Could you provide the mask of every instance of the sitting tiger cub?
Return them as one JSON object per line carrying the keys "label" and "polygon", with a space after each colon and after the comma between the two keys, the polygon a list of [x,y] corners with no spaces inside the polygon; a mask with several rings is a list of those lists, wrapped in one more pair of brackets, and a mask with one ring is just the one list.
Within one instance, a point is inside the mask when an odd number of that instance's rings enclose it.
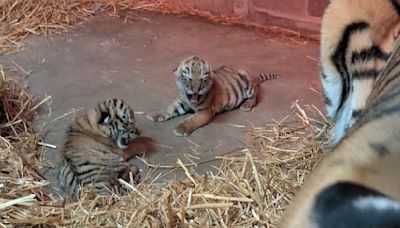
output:
{"label": "sitting tiger cub", "polygon": [[251,111],[256,104],[257,88],[260,83],[266,80],[278,78],[278,75],[273,74],[261,75],[253,78],[250,71],[245,68],[237,66],[223,66],[212,71],[210,65],[204,60],[196,56],[185,58],[173,72],[176,78],[176,84],[180,91],[177,99],[165,110],[148,114],[147,118],[156,122],[161,122],[185,114],[190,111],[196,112],[182,122],[175,128],[174,133],[177,136],[188,136],[195,130],[210,122],[216,114],[232,110],[240,106],[240,109],[244,111]]}
{"label": "sitting tiger cub", "polygon": [[66,135],[66,141],[61,155],[62,160],[58,167],[57,181],[62,190],[74,200],[78,199],[79,188],[92,184],[97,194],[102,195],[110,195],[110,189],[120,191],[118,181],[118,177],[128,181],[130,171],[133,175],[136,182],[140,179],[138,166],[128,164],[127,161],[136,154],[144,153],[146,149],[145,145],[140,143],[132,144],[135,148],[128,147],[129,142],[138,136],[141,131],[136,127],[133,110],[130,106],[120,99],[109,99],[98,104],[96,108],[88,110],[87,114],[79,118],[72,123]]}

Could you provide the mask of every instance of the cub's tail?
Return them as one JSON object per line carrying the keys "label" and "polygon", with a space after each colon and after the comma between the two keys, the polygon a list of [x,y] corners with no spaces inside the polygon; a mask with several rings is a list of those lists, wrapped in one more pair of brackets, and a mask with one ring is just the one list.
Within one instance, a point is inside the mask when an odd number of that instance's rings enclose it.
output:
{"label": "cub's tail", "polygon": [[256,81],[257,85],[261,84],[263,82],[268,80],[280,78],[281,76],[277,74],[261,74],[257,76],[256,77]]}

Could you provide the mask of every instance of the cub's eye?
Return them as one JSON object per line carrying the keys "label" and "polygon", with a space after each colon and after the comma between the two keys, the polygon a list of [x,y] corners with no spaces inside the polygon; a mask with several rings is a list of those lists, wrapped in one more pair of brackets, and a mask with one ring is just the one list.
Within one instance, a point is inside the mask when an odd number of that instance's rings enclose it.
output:
{"label": "cub's eye", "polygon": [[188,75],[189,74],[189,70],[190,69],[186,68],[182,70],[182,74],[184,75]]}
{"label": "cub's eye", "polygon": [[202,78],[202,80],[201,78],[202,82],[207,82],[208,80],[208,78]]}
{"label": "cub's eye", "polygon": [[186,81],[190,81],[191,79],[187,77],[184,77],[185,82]]}

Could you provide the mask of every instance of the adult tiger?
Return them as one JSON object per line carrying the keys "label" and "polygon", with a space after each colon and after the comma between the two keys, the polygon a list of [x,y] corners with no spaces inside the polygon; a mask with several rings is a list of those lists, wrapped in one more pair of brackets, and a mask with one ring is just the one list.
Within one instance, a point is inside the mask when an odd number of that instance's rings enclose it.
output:
{"label": "adult tiger", "polygon": [[180,91],[178,98],[164,110],[150,113],[147,114],[147,118],[153,121],[160,122],[185,114],[191,111],[195,113],[178,125],[174,130],[174,134],[178,136],[188,136],[195,130],[204,125],[209,123],[216,114],[232,110],[238,107],[243,111],[251,111],[257,102],[257,88],[259,84],[266,80],[277,78],[279,75],[271,74],[264,74],[253,77],[250,71],[244,67],[236,66],[222,66],[213,71],[207,61],[195,56],[191,56],[181,61],[174,73],[177,85]]}
{"label": "adult tiger", "polygon": [[328,227],[356,228],[361,227],[400,227],[400,102],[400,39],[396,39],[394,51],[383,71],[374,84],[372,91],[366,103],[366,107],[352,127],[348,131],[346,135],[338,144],[322,161],[312,173],[291,204],[283,217],[279,227],[286,228],[311,227],[317,228]]}
{"label": "adult tiger", "polygon": [[77,199],[79,195],[79,188],[83,186],[88,186],[92,184],[97,194],[108,195],[116,186],[119,191],[118,177],[127,180],[130,171],[137,182],[140,179],[138,166],[128,164],[127,161],[138,153],[143,153],[146,149],[145,145],[141,144],[136,144],[134,148],[128,148],[128,143],[140,134],[140,130],[136,127],[134,113],[131,107],[121,99],[109,99],[98,104],[96,108],[89,109],[86,114],[74,121],[66,134],[66,141],[61,155],[62,159],[58,167],[57,181],[61,189],[73,199]]}
{"label": "adult tiger", "polygon": [[321,32],[321,83],[328,117],[335,123],[331,132],[331,137],[332,145],[334,145],[344,136],[346,131],[354,122],[364,108],[369,95],[379,74],[385,66],[390,55],[393,49],[393,43],[399,32],[400,28],[400,11],[399,0],[333,0],[327,8],[323,16]]}

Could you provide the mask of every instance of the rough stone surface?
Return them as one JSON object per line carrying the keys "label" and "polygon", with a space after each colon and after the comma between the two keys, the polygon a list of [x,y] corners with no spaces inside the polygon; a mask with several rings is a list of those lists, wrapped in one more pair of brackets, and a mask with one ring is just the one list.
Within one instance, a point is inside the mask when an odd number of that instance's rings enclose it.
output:
{"label": "rough stone surface", "polygon": [[[188,138],[175,137],[172,131],[175,126],[186,117],[180,117],[164,123],[153,123],[140,114],[136,116],[138,124],[143,130],[143,140],[151,146],[145,158],[150,164],[175,165],[178,157],[185,163],[190,163],[185,154],[196,156],[200,159],[190,158],[196,162],[210,161],[215,155],[223,154],[242,147],[246,139],[246,128],[251,125],[262,126],[284,117],[289,111],[291,105],[297,98],[301,104],[313,104],[322,107],[320,96],[309,88],[319,89],[318,63],[315,59],[319,56],[318,43],[307,43],[301,44],[287,40],[273,34],[261,34],[248,28],[217,25],[195,17],[179,17],[140,12],[136,17],[129,16],[128,20],[99,15],[90,19],[75,30],[60,37],[45,38],[36,36],[28,38],[26,50],[17,54],[0,56],[0,62],[7,64],[12,60],[33,73],[28,78],[31,91],[38,99],[48,95],[52,96],[51,110],[52,114],[45,129],[41,132],[45,137],[46,143],[57,145],[58,149],[49,149],[46,156],[54,165],[59,161],[59,151],[62,146],[65,131],[75,115],[79,115],[81,111],[62,118],[58,118],[75,109],[86,109],[107,98],[115,97],[122,98],[132,105],[136,112],[148,112],[164,108],[177,96],[177,89],[171,72],[184,57],[195,54],[207,59],[212,66],[217,67],[224,64],[238,64],[251,67],[255,74],[266,73],[282,74],[282,78],[265,82],[261,85],[257,107],[251,112],[236,110],[219,115],[209,124],[197,130]],[[210,162],[197,166],[196,171],[203,172],[213,169]],[[44,167],[42,171],[50,180],[54,180],[54,169]],[[185,175],[179,170],[171,173],[169,178],[180,177]],[[140,161],[133,158],[132,162],[140,165],[141,169],[146,173],[146,166]],[[45,116],[43,112],[36,124],[39,130]],[[232,124],[247,126],[244,128],[235,128]]]}
{"label": "rough stone surface", "polygon": [[247,16],[249,11],[248,4],[248,0],[234,0],[233,9],[234,14],[238,16]]}

